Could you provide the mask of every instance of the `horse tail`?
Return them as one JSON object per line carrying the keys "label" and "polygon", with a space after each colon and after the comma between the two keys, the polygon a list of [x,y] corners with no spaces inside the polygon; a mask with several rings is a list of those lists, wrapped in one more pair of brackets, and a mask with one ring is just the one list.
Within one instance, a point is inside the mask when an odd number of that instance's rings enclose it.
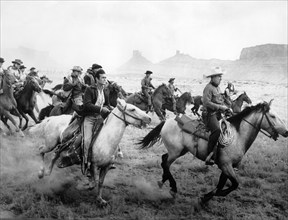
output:
{"label": "horse tail", "polygon": [[140,146],[141,144],[140,149],[146,149],[151,147],[161,139],[160,133],[165,123],[165,121],[163,121],[159,124],[152,130],[141,140],[138,143]]}

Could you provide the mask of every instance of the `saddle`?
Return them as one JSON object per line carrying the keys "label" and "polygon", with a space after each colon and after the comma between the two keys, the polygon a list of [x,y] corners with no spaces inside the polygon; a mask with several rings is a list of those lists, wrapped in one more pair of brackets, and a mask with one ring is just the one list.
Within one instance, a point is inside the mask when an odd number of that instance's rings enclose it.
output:
{"label": "saddle", "polygon": [[[196,137],[204,139],[208,141],[211,132],[207,130],[207,129],[204,123],[201,119],[192,119],[186,115],[182,115],[181,118],[177,116],[175,119],[178,123],[178,125],[183,131]],[[221,147],[225,147],[230,145],[234,139],[234,136],[229,122],[224,118],[222,118],[219,122],[221,131],[220,136],[218,140],[219,144]]]}
{"label": "saddle", "polygon": [[192,119],[186,115],[183,114],[180,119],[179,115],[178,117],[177,115],[175,119],[177,122],[179,127],[185,132],[194,136],[204,139],[208,141],[210,133],[210,131],[208,131],[203,121],[199,119]]}
{"label": "saddle", "polygon": [[143,102],[147,104],[148,104],[148,100],[142,91],[138,92],[136,92],[135,95],[135,101],[138,105],[139,104]]}

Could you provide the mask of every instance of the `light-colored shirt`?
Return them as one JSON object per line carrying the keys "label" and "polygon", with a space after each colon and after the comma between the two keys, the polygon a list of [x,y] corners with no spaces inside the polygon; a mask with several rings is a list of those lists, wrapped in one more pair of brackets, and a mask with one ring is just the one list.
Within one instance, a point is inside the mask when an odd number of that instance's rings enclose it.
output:
{"label": "light-colored shirt", "polygon": [[101,106],[102,108],[105,102],[104,91],[105,90],[101,89],[99,90],[97,87],[98,93],[98,95],[97,100],[95,104],[97,106]]}

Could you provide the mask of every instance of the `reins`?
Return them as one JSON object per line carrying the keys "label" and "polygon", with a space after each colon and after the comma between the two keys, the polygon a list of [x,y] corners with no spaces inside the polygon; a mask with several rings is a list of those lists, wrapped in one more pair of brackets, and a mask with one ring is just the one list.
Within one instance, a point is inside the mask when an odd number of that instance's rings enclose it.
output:
{"label": "reins", "polygon": [[270,138],[273,138],[274,139],[272,135],[268,134],[261,129],[260,127],[262,123],[264,116],[264,114],[266,118],[268,122],[268,123],[272,129],[277,135],[278,133],[277,131],[271,122],[266,114],[266,112],[263,112],[260,123],[259,122],[259,126],[258,128],[250,122],[243,118],[243,120],[249,124],[255,129],[259,131],[265,135],[266,136]]}
{"label": "reins", "polygon": [[143,124],[143,120],[138,118],[134,116],[129,114],[125,111],[127,107],[127,104],[124,108],[124,110],[122,109],[117,105],[117,107],[120,111],[121,113],[122,111],[123,117],[124,118],[122,118],[114,113],[115,112],[112,112],[113,114],[114,115],[119,119],[123,121],[127,127],[130,123],[126,119],[126,115],[127,115],[134,119],[141,121],[141,125]]}

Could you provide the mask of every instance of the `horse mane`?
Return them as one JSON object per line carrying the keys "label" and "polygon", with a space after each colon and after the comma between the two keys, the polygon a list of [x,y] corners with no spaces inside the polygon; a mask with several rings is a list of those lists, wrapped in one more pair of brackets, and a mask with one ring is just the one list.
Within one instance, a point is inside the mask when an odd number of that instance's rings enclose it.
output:
{"label": "horse mane", "polygon": [[235,115],[234,115],[227,119],[227,120],[235,126],[237,131],[238,131],[240,126],[240,122],[242,121],[244,117],[248,116],[250,114],[255,111],[264,110],[269,111],[269,106],[267,102],[262,102],[264,103],[258,103],[257,105],[253,106],[249,106],[244,109],[239,113]]}
{"label": "horse mane", "polygon": [[162,84],[158,86],[155,90],[153,94],[157,94],[162,87],[165,86],[166,88],[167,85],[163,83]]}

